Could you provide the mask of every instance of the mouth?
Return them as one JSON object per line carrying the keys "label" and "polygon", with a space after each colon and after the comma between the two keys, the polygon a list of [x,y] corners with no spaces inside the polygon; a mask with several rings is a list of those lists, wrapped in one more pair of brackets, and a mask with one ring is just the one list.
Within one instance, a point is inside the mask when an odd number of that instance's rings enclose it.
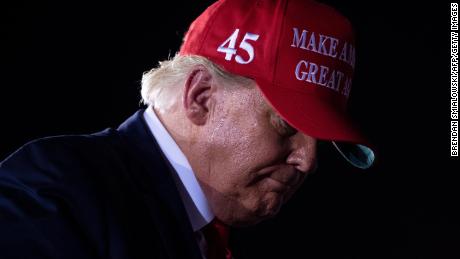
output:
{"label": "mouth", "polygon": [[287,193],[291,186],[277,180],[270,177],[265,177],[263,181],[264,181],[266,190],[268,191],[277,193],[282,194]]}
{"label": "mouth", "polygon": [[277,177],[272,174],[265,174],[263,175],[257,176],[257,178],[253,180],[252,184],[257,185],[259,190],[261,190],[266,193],[277,193],[275,194],[288,197],[291,192],[297,188],[300,177],[299,176],[295,176],[286,180],[282,179],[281,181],[279,177]]}
{"label": "mouth", "polygon": [[277,189],[281,189],[290,188],[296,186],[299,181],[301,177],[301,173],[294,168],[290,167],[272,166],[259,171],[255,178],[252,182],[257,182],[267,178],[267,179],[271,180],[273,186]]}

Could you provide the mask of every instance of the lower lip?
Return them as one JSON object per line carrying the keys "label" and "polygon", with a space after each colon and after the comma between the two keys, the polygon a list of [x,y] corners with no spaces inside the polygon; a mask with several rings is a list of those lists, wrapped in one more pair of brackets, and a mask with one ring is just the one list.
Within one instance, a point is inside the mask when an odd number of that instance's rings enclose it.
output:
{"label": "lower lip", "polygon": [[267,177],[266,180],[269,181],[270,185],[272,191],[283,194],[284,193],[286,193],[289,188],[290,187],[274,179]]}

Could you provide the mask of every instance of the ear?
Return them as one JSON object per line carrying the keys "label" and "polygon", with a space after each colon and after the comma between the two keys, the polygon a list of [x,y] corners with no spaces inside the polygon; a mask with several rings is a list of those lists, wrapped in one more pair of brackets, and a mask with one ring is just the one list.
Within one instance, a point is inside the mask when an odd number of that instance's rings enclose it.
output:
{"label": "ear", "polygon": [[211,73],[205,68],[203,67],[198,67],[190,73],[185,83],[183,99],[183,104],[185,111],[186,116],[196,125],[204,125],[208,118],[210,109],[212,93],[214,92],[214,87]]}

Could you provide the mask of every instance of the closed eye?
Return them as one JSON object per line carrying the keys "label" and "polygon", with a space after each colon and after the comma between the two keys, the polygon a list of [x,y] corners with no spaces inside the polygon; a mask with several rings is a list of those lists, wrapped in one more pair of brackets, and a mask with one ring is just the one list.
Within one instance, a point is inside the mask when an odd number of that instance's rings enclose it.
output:
{"label": "closed eye", "polygon": [[290,136],[294,135],[298,132],[297,129],[296,129],[286,122],[287,121],[282,120],[283,124],[283,127],[285,131],[286,135]]}
{"label": "closed eye", "polygon": [[274,113],[271,113],[270,119],[271,123],[278,132],[280,135],[289,137],[295,135],[298,131],[284,120],[281,117]]}

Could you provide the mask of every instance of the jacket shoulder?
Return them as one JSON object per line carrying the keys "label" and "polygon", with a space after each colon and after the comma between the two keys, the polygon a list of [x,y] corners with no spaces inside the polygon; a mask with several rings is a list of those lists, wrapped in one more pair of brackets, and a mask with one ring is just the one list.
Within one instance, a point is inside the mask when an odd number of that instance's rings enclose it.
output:
{"label": "jacket shoulder", "polygon": [[[34,258],[29,256],[33,254],[50,258],[52,254],[59,258],[90,258],[89,253],[94,253],[93,249],[88,249],[88,241],[97,249],[97,254],[101,255],[105,253],[104,247],[109,227],[115,232],[116,227],[107,225],[107,218],[116,213],[110,213],[115,207],[116,201],[120,202],[120,187],[123,183],[123,164],[120,160],[119,152],[116,147],[119,143],[117,132],[113,130],[106,130],[99,133],[87,135],[63,136],[50,137],[34,140],[24,145],[0,163],[0,229],[10,229],[11,234],[0,233],[0,257],[8,255],[25,255],[21,258]],[[19,249],[20,245],[28,249]]]}
{"label": "jacket shoulder", "polygon": [[32,203],[47,204],[49,200],[48,193],[64,195],[66,200],[83,201],[84,196],[88,196],[88,202],[92,203],[89,196],[93,195],[93,200],[101,199],[104,192],[109,187],[107,179],[111,179],[112,183],[116,181],[121,182],[120,176],[123,169],[122,157],[118,149],[119,143],[116,131],[109,129],[99,133],[86,135],[72,135],[48,137],[31,141],[20,148],[0,163],[0,193],[14,193],[13,199],[17,200],[17,196],[27,196]]}
{"label": "jacket shoulder", "polygon": [[107,156],[114,156],[119,146],[119,137],[116,131],[112,129],[108,129],[98,133],[83,135],[67,135],[47,137],[33,140],[25,144],[0,163],[0,169],[15,167],[23,167],[31,164],[40,165],[66,164],[83,163],[87,163],[96,165],[95,161],[103,161],[96,157]]}

